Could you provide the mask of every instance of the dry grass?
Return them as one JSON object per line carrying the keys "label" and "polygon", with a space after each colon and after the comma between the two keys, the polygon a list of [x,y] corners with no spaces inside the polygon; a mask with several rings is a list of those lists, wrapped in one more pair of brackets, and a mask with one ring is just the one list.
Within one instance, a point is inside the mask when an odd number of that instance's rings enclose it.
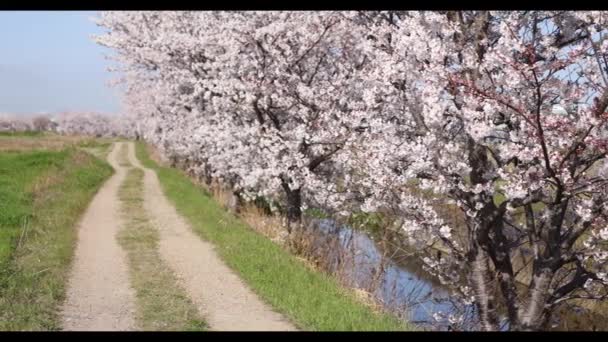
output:
{"label": "dry grass", "polygon": [[122,144],[120,150],[118,154],[117,159],[119,165],[125,167],[131,167],[131,164],[128,157],[128,145],[126,144]]}
{"label": "dry grass", "polygon": [[34,181],[26,191],[33,194],[34,203],[37,203],[46,200],[50,194],[48,190],[57,184],[63,181],[60,174],[53,172],[47,174],[42,175]]}
{"label": "dry grass", "polygon": [[0,152],[19,152],[36,150],[59,151],[68,148],[77,147],[88,152],[101,159],[105,159],[110,146],[114,139],[110,138],[94,138],[89,136],[71,135],[61,135],[53,133],[41,133],[36,135],[0,135]]}
{"label": "dry grass", "polygon": [[384,311],[383,307],[374,299],[373,294],[363,289],[352,289],[352,292],[355,297],[362,303],[367,306],[375,312],[380,313]]}
{"label": "dry grass", "polygon": [[39,149],[56,151],[64,149],[68,147],[75,146],[92,138],[88,137],[82,136],[64,136],[52,134],[46,134],[37,137],[21,136],[0,136],[0,151],[24,151],[37,150]]}
{"label": "dry grass", "polygon": [[[251,203],[244,203],[239,208],[237,216],[247,223],[250,228],[266,237],[280,246],[287,246],[288,232],[286,226],[285,218],[278,215],[266,215],[264,210]],[[203,188],[211,194],[215,201],[219,203],[223,208],[231,211],[236,214],[233,209],[235,199],[232,192],[219,184],[215,183],[210,186],[194,179],[194,177],[188,177],[199,186]]]}
{"label": "dry grass", "polygon": [[110,147],[112,146],[112,141],[102,141],[98,142],[91,143],[84,145],[80,145],[80,149],[102,160],[106,160],[108,155],[110,151]]}
{"label": "dry grass", "polygon": [[265,215],[263,210],[251,204],[246,204],[241,210],[239,216],[254,230],[270,239],[272,241],[280,245],[284,246],[287,240],[288,235],[287,230],[284,224],[284,219],[276,215],[270,216]]}
{"label": "dry grass", "polygon": [[169,164],[160,151],[152,145],[150,144],[145,144],[146,151],[149,158],[153,161],[158,165],[162,167],[169,167]]}
{"label": "dry grass", "polygon": [[205,184],[201,184],[201,182],[197,181],[196,184],[202,186],[213,195],[213,198],[225,208],[229,208],[231,203],[232,194],[227,189],[223,189],[219,184],[212,184],[209,188]]}
{"label": "dry grass", "polygon": [[178,284],[178,279],[162,259],[158,251],[159,236],[157,231],[150,222],[143,206],[143,170],[135,168],[130,168],[126,178],[121,186],[119,194],[123,218],[125,219],[125,225],[118,234],[118,241],[127,253],[128,257],[130,278],[132,284],[136,291],[137,319],[141,329],[148,331],[206,330],[206,323],[198,314],[197,308],[184,291]]}
{"label": "dry grass", "polygon": [[[303,230],[293,231],[291,237],[288,233],[284,218],[278,215],[267,216],[263,210],[251,203],[247,203],[239,208],[238,216],[253,230],[259,233],[291,253],[305,266],[311,271],[329,273],[330,267],[323,256],[328,254],[330,249],[337,248],[338,241],[328,241],[321,249],[317,248],[313,253],[313,237],[310,232]],[[377,314],[387,312],[378,301],[373,298],[374,284],[367,289],[353,288],[348,286],[348,280],[343,269],[331,274],[344,286],[344,291]],[[214,183],[210,189],[203,184],[196,183],[204,187],[212,194],[214,199],[225,208],[230,208],[233,197],[232,192]]]}

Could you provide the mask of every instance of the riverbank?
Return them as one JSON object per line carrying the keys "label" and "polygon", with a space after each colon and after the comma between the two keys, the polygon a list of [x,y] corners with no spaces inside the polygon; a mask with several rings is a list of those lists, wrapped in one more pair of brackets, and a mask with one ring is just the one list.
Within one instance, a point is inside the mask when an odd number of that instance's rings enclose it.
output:
{"label": "riverbank", "polygon": [[179,213],[189,221],[196,234],[215,245],[217,252],[227,265],[237,272],[253,291],[280,313],[286,316],[302,330],[345,331],[355,330],[372,331],[395,330],[414,330],[415,327],[387,313],[374,311],[358,299],[353,292],[341,286],[337,280],[326,274],[314,271],[298,259],[267,238],[251,229],[242,221],[226,211],[210,194],[197,186],[179,170],[158,165],[151,160],[144,144],[137,143],[137,157],[147,167],[156,171],[165,194],[176,207]]}

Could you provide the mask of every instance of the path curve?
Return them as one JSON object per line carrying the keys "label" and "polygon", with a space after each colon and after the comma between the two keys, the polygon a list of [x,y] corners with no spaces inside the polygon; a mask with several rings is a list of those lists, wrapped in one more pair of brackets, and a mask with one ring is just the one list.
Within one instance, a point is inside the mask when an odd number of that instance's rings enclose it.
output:
{"label": "path curve", "polygon": [[123,223],[120,212],[120,202],[118,198],[118,191],[127,173],[127,167],[119,166],[117,158],[123,143],[115,143],[107,159],[116,172],[106,181],[93,199],[78,226],[78,239],[67,291],[67,297],[61,312],[63,329],[83,331],[92,330],[97,331],[118,330],[123,331],[135,329],[135,292],[130,286],[126,255],[116,240],[116,236]]}
{"label": "path curve", "polygon": [[144,186],[144,206],[151,221],[160,232],[159,253],[176,275],[180,284],[187,292],[212,330],[229,331],[279,331],[296,330],[296,328],[281,315],[275,312],[255,295],[243,282],[217,255],[212,244],[203,240],[193,232],[188,224],[179,214],[163,193],[157,176],[154,170],[143,167],[135,155],[134,143],[129,143],[129,157],[131,164],[145,171]]}

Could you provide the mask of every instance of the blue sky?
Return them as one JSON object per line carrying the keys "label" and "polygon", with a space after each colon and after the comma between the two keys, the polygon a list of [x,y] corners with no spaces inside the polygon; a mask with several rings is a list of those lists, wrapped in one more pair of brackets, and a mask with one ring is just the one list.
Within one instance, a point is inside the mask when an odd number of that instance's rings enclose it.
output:
{"label": "blue sky", "polygon": [[96,44],[89,36],[104,32],[88,18],[96,16],[97,12],[57,11],[42,12],[38,11],[0,11],[0,112],[27,114],[68,110],[73,111],[92,111],[108,113],[117,113],[120,109],[120,94],[118,89],[109,86],[107,82],[119,76],[106,70],[112,63],[103,57],[112,53],[110,50]]}

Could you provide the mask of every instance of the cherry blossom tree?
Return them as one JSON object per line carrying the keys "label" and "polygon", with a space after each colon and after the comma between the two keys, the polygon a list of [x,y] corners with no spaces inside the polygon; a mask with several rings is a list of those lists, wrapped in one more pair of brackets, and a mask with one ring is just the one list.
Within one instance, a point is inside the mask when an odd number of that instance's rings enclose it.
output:
{"label": "cherry blossom tree", "polygon": [[124,128],[123,124],[124,120],[121,116],[112,116],[105,114],[90,112],[62,112],[57,115],[55,119],[56,127],[56,131],[61,134],[74,135],[87,135],[99,137],[106,136],[116,136],[123,135],[128,136],[127,132],[120,132]]}
{"label": "cherry blossom tree", "polygon": [[[506,308],[509,329],[537,330],[548,327],[553,310],[564,302],[577,298],[605,299],[608,280],[606,276],[606,177],[596,169],[605,162],[606,150],[606,108],[608,101],[604,13],[533,12],[529,13],[410,13],[393,23],[386,21],[374,27],[377,39],[365,43],[377,51],[375,74],[369,74],[376,84],[370,88],[369,102],[379,102],[379,108],[371,122],[371,130],[360,137],[367,141],[356,146],[345,165],[353,171],[346,189],[359,191],[358,197],[366,198],[361,207],[368,212],[388,207],[401,217],[401,226],[412,244],[431,251],[423,258],[430,270],[447,282],[460,284],[461,293],[475,301],[483,330],[500,329],[498,307]],[[464,225],[439,214],[438,208],[453,204],[463,211]],[[524,290],[518,290],[516,277],[528,274]],[[447,251],[449,255],[434,252],[438,249]]]}
{"label": "cherry blossom tree", "polygon": [[13,114],[5,113],[0,113],[0,132],[19,132],[26,131],[31,129],[29,122],[23,118]]}
{"label": "cherry blossom tree", "polygon": [[[217,177],[227,179],[232,186],[250,193],[271,196],[283,191],[289,221],[296,224],[301,219],[302,191],[307,183],[322,184],[316,171],[341,149],[357,121],[361,100],[352,94],[360,90],[359,73],[366,61],[355,48],[361,33],[345,13],[327,12],[322,14],[273,12],[253,13],[216,13],[212,14],[172,13],[160,16],[155,13],[126,14],[113,12],[106,14],[98,23],[113,30],[109,35],[98,38],[99,42],[120,51],[120,59],[137,83],[146,77],[152,77],[168,96],[154,101],[161,110],[155,114],[165,119],[157,120],[155,135],[163,140],[161,147],[189,159],[196,159]],[[135,40],[141,49],[131,54]],[[305,188],[313,197],[316,192]],[[146,76],[135,74],[147,71]],[[207,23],[202,30],[199,23]],[[123,25],[128,18],[128,27]]]}
{"label": "cherry blossom tree", "polygon": [[[97,23],[109,31],[95,40],[113,49],[126,86],[125,103],[129,113],[127,130],[157,146],[177,164],[206,179],[219,179],[244,197],[264,196],[281,200],[291,225],[298,225],[306,205],[321,205],[344,215],[357,210],[388,213],[396,218],[406,243],[417,249],[427,268],[478,309],[481,330],[498,330],[505,324],[512,330],[546,329],[556,308],[575,299],[605,299],[608,231],[606,227],[606,126],[608,99],[608,72],[605,12],[462,12],[104,12]],[[460,216],[446,215],[445,207],[458,210]]]}
{"label": "cherry blossom tree", "polygon": [[340,153],[346,142],[355,134],[363,111],[361,72],[368,61],[358,46],[363,27],[353,24],[352,13],[328,12],[314,13],[265,12],[241,17],[232,33],[234,53],[224,61],[225,67],[216,86],[224,91],[223,96],[214,98],[214,112],[219,113],[233,113],[232,117],[224,114],[224,124],[233,126],[233,132],[247,132],[238,138],[251,151],[246,153],[256,157],[249,162],[239,164],[240,183],[246,188],[263,189],[264,193],[282,190],[285,196],[287,218],[292,224],[300,221],[304,195],[312,202],[318,192],[316,188],[327,185],[324,166]]}

